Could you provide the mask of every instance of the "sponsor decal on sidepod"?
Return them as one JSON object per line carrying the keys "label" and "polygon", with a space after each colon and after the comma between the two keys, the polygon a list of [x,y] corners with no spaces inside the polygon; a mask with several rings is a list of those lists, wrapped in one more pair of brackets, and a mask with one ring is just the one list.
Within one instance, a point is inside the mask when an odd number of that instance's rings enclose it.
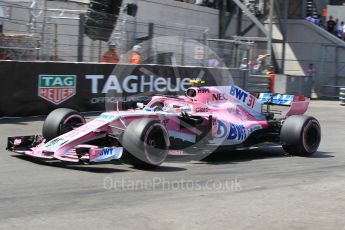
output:
{"label": "sponsor decal on sidepod", "polygon": [[247,133],[245,127],[242,125],[233,124],[231,123],[227,125],[223,122],[219,120],[217,122],[217,127],[216,138],[221,138],[219,139],[225,138],[228,140],[236,140],[241,141],[247,138]]}

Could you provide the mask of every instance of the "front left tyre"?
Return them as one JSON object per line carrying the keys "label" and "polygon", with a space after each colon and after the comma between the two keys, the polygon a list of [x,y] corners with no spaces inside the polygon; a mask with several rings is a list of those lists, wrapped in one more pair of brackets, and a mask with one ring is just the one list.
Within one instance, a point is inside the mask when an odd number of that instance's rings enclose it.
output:
{"label": "front left tyre", "polygon": [[44,138],[48,141],[54,139],[54,138],[63,134],[70,131],[76,127],[80,126],[81,124],[85,124],[85,119],[80,113],[75,110],[70,109],[66,108],[60,108],[52,111],[47,117],[43,125],[42,132]]}

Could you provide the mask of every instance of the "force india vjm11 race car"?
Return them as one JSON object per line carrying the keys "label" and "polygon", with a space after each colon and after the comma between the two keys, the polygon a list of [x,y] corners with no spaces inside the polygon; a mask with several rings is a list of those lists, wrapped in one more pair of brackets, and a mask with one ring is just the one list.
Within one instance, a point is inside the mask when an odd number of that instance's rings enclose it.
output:
{"label": "force india vjm11 race car", "polygon": [[[106,162],[120,159],[125,160],[137,167],[155,167],[161,165],[169,154],[178,152],[182,155],[189,155],[218,151],[223,151],[249,147],[268,142],[278,144],[289,154],[305,156],[314,153],[318,148],[321,138],[321,132],[319,122],[313,117],[303,115],[309,106],[309,100],[303,96],[298,96],[262,93],[256,97],[236,86],[230,86],[208,87],[199,85],[188,88],[183,96],[154,96],[146,106],[138,103],[139,108],[123,111],[109,111],[86,123],[84,117],[75,110],[60,108],[51,112],[44,122],[42,135],[9,137],[7,146],[8,150],[37,158],[52,159],[64,161],[89,163],[98,162]],[[286,114],[276,119],[276,112],[270,109],[270,105],[283,105],[289,108]]]}

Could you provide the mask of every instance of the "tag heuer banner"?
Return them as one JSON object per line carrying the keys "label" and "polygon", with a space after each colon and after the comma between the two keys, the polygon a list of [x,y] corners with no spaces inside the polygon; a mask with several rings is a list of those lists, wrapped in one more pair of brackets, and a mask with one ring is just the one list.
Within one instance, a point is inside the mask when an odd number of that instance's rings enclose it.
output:
{"label": "tag heuer banner", "polygon": [[39,75],[38,86],[38,95],[48,101],[53,103],[57,105],[63,102],[72,97],[76,94],[76,75]]}
{"label": "tag heuer banner", "polygon": [[0,90],[1,95],[0,100],[0,117],[9,116],[23,116],[47,114],[55,108],[64,107],[71,108],[81,111],[101,111],[106,109],[108,103],[112,106],[118,102],[135,100],[137,98],[145,98],[149,100],[151,96],[159,94],[170,94],[174,95],[182,93],[186,88],[190,86],[189,80],[200,76],[206,81],[207,85],[212,85],[219,84],[223,78],[228,78],[229,71],[237,84],[242,83],[243,73],[238,70],[224,70],[213,68],[187,67],[179,67],[152,65],[119,65],[107,64],[39,62],[0,61],[0,75],[1,79]]}

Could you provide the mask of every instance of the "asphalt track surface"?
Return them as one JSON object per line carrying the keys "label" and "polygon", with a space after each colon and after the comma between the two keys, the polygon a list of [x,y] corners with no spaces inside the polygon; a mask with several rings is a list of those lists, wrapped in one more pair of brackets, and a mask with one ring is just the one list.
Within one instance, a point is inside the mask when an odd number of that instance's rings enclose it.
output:
{"label": "asphalt track surface", "polygon": [[310,158],[287,156],[280,147],[275,147],[219,154],[207,161],[199,162],[169,162],[155,171],[141,171],[126,165],[109,164],[95,165],[72,165],[59,162],[45,162],[37,161],[5,151],[6,136],[25,135],[40,133],[43,118],[17,119],[0,120],[1,149],[0,160],[0,229],[84,229],[276,229],[345,229],[345,220],[344,216],[345,204],[345,107],[341,107],[337,102],[319,101],[312,101],[308,114],[318,118],[322,127],[322,141],[318,152]]}

